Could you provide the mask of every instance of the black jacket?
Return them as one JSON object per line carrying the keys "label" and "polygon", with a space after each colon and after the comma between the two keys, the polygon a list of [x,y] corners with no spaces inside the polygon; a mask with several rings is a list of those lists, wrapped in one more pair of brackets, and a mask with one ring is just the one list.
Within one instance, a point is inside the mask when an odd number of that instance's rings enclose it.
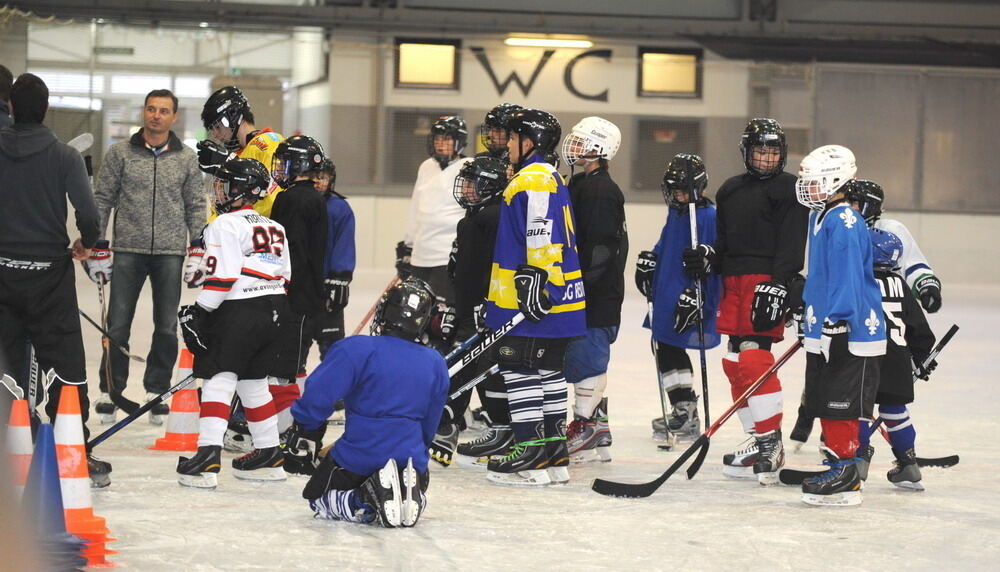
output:
{"label": "black jacket", "polygon": [[796,201],[795,176],[785,172],[763,181],[745,173],[726,180],[716,193],[717,221],[717,239],[715,244],[718,270],[723,276],[766,274],[784,283],[803,268],[808,227],[808,209]]}
{"label": "black jacket", "polygon": [[463,340],[475,333],[474,322],[475,307],[484,302],[489,290],[493,256],[500,214],[500,202],[496,202],[471,211],[457,223],[457,250],[454,279],[457,328],[456,339]]}
{"label": "black jacket", "polygon": [[70,242],[66,226],[68,197],[75,210],[76,224],[85,247],[91,248],[99,238],[98,212],[82,156],[77,151],[58,141],[53,133],[44,125],[20,123],[0,130],[0,205],[2,205],[3,221],[0,225],[0,255],[46,260],[56,259],[67,255]]}
{"label": "black jacket", "polygon": [[624,208],[624,197],[619,187],[611,178],[606,169],[599,168],[589,173],[579,173],[571,178],[568,185],[572,203],[580,263],[585,287],[587,327],[619,326],[621,319],[621,308],[625,293],[624,272],[629,247]]}
{"label": "black jacket", "polygon": [[6,102],[0,100],[0,129],[13,125],[13,120],[9,113],[9,108]]}
{"label": "black jacket", "polygon": [[292,275],[288,290],[289,305],[294,313],[313,317],[324,310],[326,297],[324,287],[324,262],[328,227],[324,195],[315,190],[312,180],[295,182],[275,197],[270,218],[284,226],[291,261]]}

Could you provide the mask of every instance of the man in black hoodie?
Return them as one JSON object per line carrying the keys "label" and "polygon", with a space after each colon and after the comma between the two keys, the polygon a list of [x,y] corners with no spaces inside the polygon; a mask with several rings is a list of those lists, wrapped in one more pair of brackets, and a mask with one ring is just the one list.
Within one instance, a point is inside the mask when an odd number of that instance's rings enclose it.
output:
{"label": "man in black hoodie", "polygon": [[11,72],[4,66],[0,64],[0,128],[6,127],[12,125],[13,121],[10,117],[9,103],[8,102],[13,80]]}

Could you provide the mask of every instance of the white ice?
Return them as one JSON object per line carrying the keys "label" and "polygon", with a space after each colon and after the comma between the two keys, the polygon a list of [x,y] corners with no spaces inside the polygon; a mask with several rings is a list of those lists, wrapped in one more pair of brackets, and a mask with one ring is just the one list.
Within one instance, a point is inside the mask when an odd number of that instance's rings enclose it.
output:
{"label": "white ice", "polygon": [[[996,327],[1000,320],[1000,288],[947,286],[943,310],[929,319],[939,336],[954,322],[962,326],[929,383],[921,382],[911,412],[918,431],[917,452],[926,458],[960,453],[962,463],[950,469],[923,469],[925,493],[906,492],[889,484],[884,475],[893,458],[885,441],[873,439],[876,452],[861,508],[809,508],[801,503],[797,487],[762,487],[753,482],[729,480],[720,473],[721,455],[744,440],[735,417],[713,438],[708,460],[692,481],[677,473],[651,498],[630,500],[601,497],[588,488],[595,477],[642,483],[658,476],[680,453],[659,451],[650,438],[650,420],[660,409],[647,331],[638,327],[646,305],[631,288],[625,305],[622,331],[613,351],[608,390],[614,445],[612,463],[572,466],[570,485],[528,490],[488,485],[484,473],[456,466],[432,469],[429,507],[415,529],[390,530],[314,519],[300,493],[305,479],[294,477],[283,483],[249,483],[232,478],[226,453],[218,489],[211,492],[180,487],[173,472],[178,454],[147,449],[164,431],[142,418],[97,448],[96,454],[114,464],[111,487],[93,494],[96,514],[105,517],[114,537],[112,560],[123,568],[143,570],[468,569],[867,569],[993,569],[1000,556],[1000,503],[996,486],[1000,460],[996,411],[999,398]],[[360,272],[353,284],[346,326],[353,329],[389,277],[388,272]],[[785,391],[785,431],[791,430],[803,383],[804,358],[801,351],[780,373]],[[712,415],[719,415],[731,402],[729,386],[720,370],[721,348],[707,352]],[[136,314],[131,351],[145,356],[152,329],[148,285]],[[92,398],[98,394],[99,334],[83,323]],[[99,313],[95,286],[77,273],[81,307],[95,318]],[[817,464],[817,428],[803,452],[787,456],[792,467]],[[142,364],[132,364],[127,397],[142,401]],[[89,423],[95,435],[103,429],[94,415]],[[193,300],[195,292],[185,291],[184,300]]]}

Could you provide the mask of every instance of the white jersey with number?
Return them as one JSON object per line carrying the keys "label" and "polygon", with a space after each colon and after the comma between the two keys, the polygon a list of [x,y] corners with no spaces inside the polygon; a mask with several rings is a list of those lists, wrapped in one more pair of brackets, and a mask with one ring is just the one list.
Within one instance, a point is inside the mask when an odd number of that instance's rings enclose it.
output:
{"label": "white jersey with number", "polygon": [[900,267],[899,273],[904,279],[910,288],[913,288],[918,279],[926,275],[933,275],[934,272],[912,235],[904,224],[898,220],[881,218],[873,225],[879,229],[895,234],[901,241],[903,248],[899,261]]}
{"label": "white jersey with number", "polygon": [[285,294],[285,286],[291,279],[291,266],[284,226],[248,208],[220,215],[204,229],[205,254],[204,265],[206,273],[203,289],[196,302],[205,308],[214,309],[226,300],[244,299],[268,295]]}

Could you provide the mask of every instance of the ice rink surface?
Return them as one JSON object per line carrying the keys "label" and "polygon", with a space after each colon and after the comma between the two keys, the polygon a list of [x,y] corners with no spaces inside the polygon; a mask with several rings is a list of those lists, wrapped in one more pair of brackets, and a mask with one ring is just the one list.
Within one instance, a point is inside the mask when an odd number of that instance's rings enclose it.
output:
{"label": "ice rink surface", "polygon": [[[887,444],[879,437],[862,506],[854,508],[810,508],[800,502],[798,487],[761,487],[756,482],[730,480],[721,474],[721,456],[744,440],[735,417],[717,433],[702,471],[689,481],[679,472],[648,499],[626,500],[601,497],[588,488],[594,477],[645,483],[659,475],[683,451],[661,452],[650,438],[650,421],[660,410],[647,331],[639,327],[646,306],[629,283],[621,333],[613,349],[607,392],[614,443],[612,463],[572,466],[570,484],[531,490],[489,485],[482,470],[433,466],[428,507],[416,528],[391,530],[314,519],[300,493],[305,478],[293,477],[283,483],[249,483],[232,477],[226,452],[218,490],[206,491],[180,487],[173,472],[178,454],[147,449],[164,431],[141,418],[97,448],[96,455],[113,463],[112,486],[93,495],[96,513],[106,518],[118,553],[110,558],[125,570],[317,570],[321,569],[462,570],[526,570],[727,569],[994,570],[1000,555],[1000,451],[996,410],[1000,395],[997,366],[1000,287],[945,286],[943,310],[929,318],[938,337],[954,322],[962,328],[941,358],[931,382],[921,382],[911,412],[918,432],[917,454],[927,458],[959,453],[962,463],[950,469],[924,468],[925,493],[905,492],[884,479],[893,458]],[[388,273],[362,272],[355,277],[346,326],[353,329],[389,277]],[[804,354],[801,350],[780,373],[785,391],[785,433],[791,430],[803,383]],[[711,412],[716,416],[731,404],[729,386],[720,368],[721,347],[707,354]],[[137,311],[132,338],[132,352],[145,356],[151,332],[151,305],[147,290]],[[99,333],[83,323],[92,399],[98,394]],[[77,271],[81,308],[96,319],[99,309],[95,286]],[[818,427],[802,452],[788,455],[787,465],[806,467],[818,464]],[[142,364],[132,364],[128,397],[142,402]],[[95,435],[103,429],[94,415],[90,423]],[[193,301],[196,291],[185,291],[184,301]],[[777,354],[789,346],[788,339],[775,347]],[[310,367],[319,359],[313,349]],[[332,426],[328,439],[340,431]]]}

